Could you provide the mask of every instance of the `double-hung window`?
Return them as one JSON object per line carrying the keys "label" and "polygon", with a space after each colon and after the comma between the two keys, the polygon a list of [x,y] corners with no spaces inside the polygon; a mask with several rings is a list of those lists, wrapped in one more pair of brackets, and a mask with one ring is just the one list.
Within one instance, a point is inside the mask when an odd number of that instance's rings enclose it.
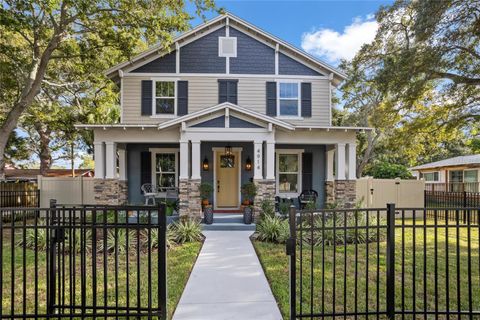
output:
{"label": "double-hung window", "polygon": [[430,182],[439,181],[439,173],[437,172],[426,172],[428,173],[423,173],[423,177],[425,181]]}
{"label": "double-hung window", "polygon": [[289,196],[293,196],[298,195],[301,191],[301,159],[302,151],[288,151],[278,151],[276,159],[277,175],[276,179],[277,183],[277,193],[281,195]]}
{"label": "double-hung window", "polygon": [[300,105],[301,107],[300,98],[300,82],[278,82],[278,101],[277,105],[278,107],[277,114],[281,117],[300,117]]}
{"label": "double-hung window", "polygon": [[161,191],[163,187],[164,188],[172,188],[177,186],[178,176],[178,150],[172,149],[152,149],[152,173],[153,177],[152,181]]}
{"label": "double-hung window", "polygon": [[154,100],[154,115],[175,115],[176,88],[175,81],[155,81]]}

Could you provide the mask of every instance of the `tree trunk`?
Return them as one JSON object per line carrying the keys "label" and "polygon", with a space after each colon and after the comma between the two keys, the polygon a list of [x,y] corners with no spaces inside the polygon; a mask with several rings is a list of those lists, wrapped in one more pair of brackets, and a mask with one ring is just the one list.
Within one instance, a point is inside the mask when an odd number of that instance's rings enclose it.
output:
{"label": "tree trunk", "polygon": [[74,145],[72,141],[71,146],[71,151],[70,149],[71,155],[70,154],[71,158],[71,165],[72,177],[75,177],[75,171],[74,162],[75,158],[74,151]]}
{"label": "tree trunk", "polygon": [[40,123],[36,123],[35,128],[39,136],[40,152],[39,151],[40,169],[40,175],[45,176],[48,172],[51,167],[52,163],[52,157],[50,147],[50,143],[51,139],[50,138],[51,130],[45,129]]}
{"label": "tree trunk", "polygon": [[358,178],[362,177],[363,171],[372,158],[375,145],[377,141],[380,136],[380,131],[376,130],[375,129],[375,133],[371,131],[367,131],[367,146],[362,156],[358,162],[357,169],[357,178]]}

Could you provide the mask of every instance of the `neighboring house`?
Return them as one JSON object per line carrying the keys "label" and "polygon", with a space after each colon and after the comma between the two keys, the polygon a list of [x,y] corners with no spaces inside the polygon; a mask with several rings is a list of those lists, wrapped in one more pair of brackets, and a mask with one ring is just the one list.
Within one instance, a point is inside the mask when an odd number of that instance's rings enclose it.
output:
{"label": "neighboring house", "polygon": [[[40,174],[40,169],[20,169],[12,167],[6,167],[5,170],[5,181],[37,181],[37,179]],[[49,169],[44,177],[72,177],[72,169]],[[75,176],[94,177],[94,170],[90,169],[75,169]]]}
{"label": "neighboring house", "polygon": [[260,188],[254,202],[258,206],[264,198],[272,199],[276,195],[283,197],[296,197],[305,189],[315,189],[319,194],[318,205],[338,200],[350,205],[355,201],[356,132],[369,128],[332,127],[331,96],[333,87],[339,85],[346,75],[336,69],[227,12],[174,39],[172,47],[155,46],[131,60],[109,69],[106,74],[121,87],[121,123],[112,125],[76,125],[94,130],[95,162],[95,188],[97,202],[115,204],[120,202],[143,203],[141,185],[149,183],[163,187],[179,187],[180,213],[200,216],[201,206],[198,189],[201,182],[211,182],[215,191],[211,201],[216,209],[236,209],[241,205],[241,185],[252,180]]}
{"label": "neighboring house", "polygon": [[460,191],[479,192],[480,160],[480,155],[465,155],[425,164],[410,168],[414,175],[419,179],[424,179],[429,190],[445,191],[462,192]]}

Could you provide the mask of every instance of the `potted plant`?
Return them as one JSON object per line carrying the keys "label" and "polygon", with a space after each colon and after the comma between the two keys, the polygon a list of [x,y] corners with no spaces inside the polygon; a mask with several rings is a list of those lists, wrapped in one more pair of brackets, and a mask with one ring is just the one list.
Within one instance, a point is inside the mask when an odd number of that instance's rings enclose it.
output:
{"label": "potted plant", "polygon": [[241,191],[243,198],[243,204],[247,206],[252,204],[255,197],[257,193],[257,189],[256,185],[252,182],[247,182],[242,186]]}
{"label": "potted plant", "polygon": [[202,182],[199,187],[200,195],[200,196],[202,200],[202,206],[204,207],[209,205],[209,200],[213,192],[213,185],[207,182]]}

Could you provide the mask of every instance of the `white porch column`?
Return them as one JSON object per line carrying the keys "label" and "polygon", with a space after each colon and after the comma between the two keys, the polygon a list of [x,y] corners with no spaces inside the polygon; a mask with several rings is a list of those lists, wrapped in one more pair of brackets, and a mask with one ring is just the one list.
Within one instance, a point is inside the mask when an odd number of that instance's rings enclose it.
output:
{"label": "white porch column", "polygon": [[269,180],[274,180],[275,178],[275,174],[274,170],[275,166],[275,143],[273,142],[267,142],[266,145],[266,179]]}
{"label": "white porch column", "polygon": [[191,178],[194,179],[201,179],[200,170],[201,163],[200,156],[200,141],[192,141],[192,153],[191,157],[192,161],[192,174]]}
{"label": "white porch column", "polygon": [[329,148],[331,149],[327,149],[326,156],[326,180],[329,181],[334,181],[334,165],[335,149],[333,148]]}
{"label": "white porch column", "polygon": [[348,180],[356,180],[356,144],[354,143],[349,143],[347,147],[348,151]]}
{"label": "white porch column", "polygon": [[105,151],[104,149],[105,147],[103,142],[94,142],[94,166],[95,166],[94,170],[95,178],[99,178],[101,179],[105,178],[105,159],[104,157]]}
{"label": "white porch column", "polygon": [[127,180],[127,151],[124,149],[118,149],[119,161],[119,179],[122,180]]}
{"label": "white porch column", "polygon": [[336,180],[345,180],[346,178],[346,171],[345,152],[345,148],[346,144],[344,143],[337,143],[336,146],[336,154],[335,152],[336,158],[336,164],[335,162],[336,168]]}
{"label": "white porch column", "polygon": [[105,177],[108,179],[112,179],[117,177],[116,173],[116,143],[111,141],[109,141],[105,143],[106,147],[105,166]]}
{"label": "white porch column", "polygon": [[261,141],[254,141],[254,179],[257,180],[262,180],[263,178],[263,142]]}
{"label": "white porch column", "polygon": [[188,141],[181,141],[180,144],[180,172],[179,179],[188,179],[189,177],[189,165],[188,167],[189,159],[189,148]]}

